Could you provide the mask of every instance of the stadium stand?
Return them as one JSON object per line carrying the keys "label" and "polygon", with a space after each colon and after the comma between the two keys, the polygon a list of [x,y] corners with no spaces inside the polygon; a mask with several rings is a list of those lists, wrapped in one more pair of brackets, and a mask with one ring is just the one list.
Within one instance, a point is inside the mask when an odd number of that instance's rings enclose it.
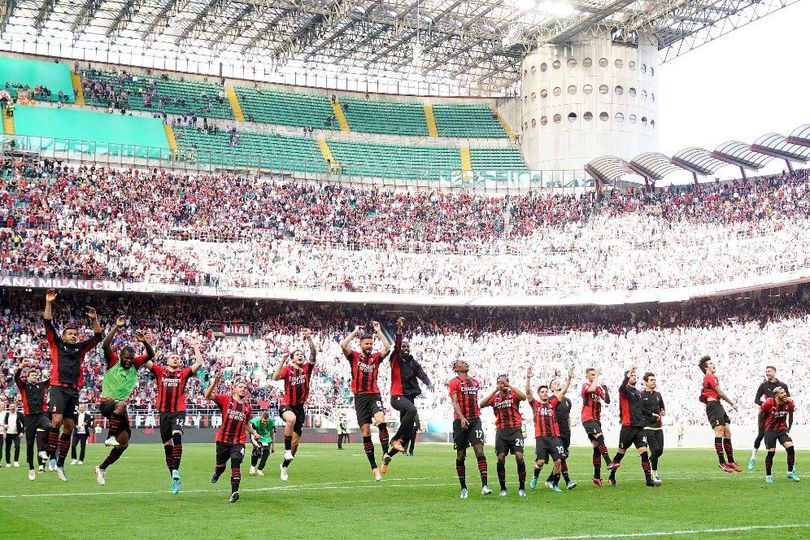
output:
{"label": "stadium stand", "polygon": [[102,107],[110,107],[117,110],[124,109],[139,110],[181,115],[196,115],[210,118],[233,119],[233,115],[223,86],[208,82],[170,78],[166,75],[156,77],[147,75],[130,73],[124,70],[112,72],[93,69],[88,69],[82,73],[82,83],[85,102],[90,105]]}
{"label": "stadium stand", "polygon": [[79,152],[85,154],[145,157],[168,160],[170,156],[170,151],[161,120],[153,118],[108,114],[71,108],[24,106],[18,105],[14,110],[15,134],[23,137],[17,139],[19,147],[34,151]]}
{"label": "stadium stand", "polygon": [[429,133],[423,105],[417,102],[403,102],[391,100],[377,100],[346,98],[341,98],[340,102],[352,131],[380,134],[393,134],[398,135],[427,137]]}
{"label": "stadium stand", "polygon": [[331,130],[340,130],[339,122],[334,118],[334,112],[328,97],[324,94],[308,94],[296,92],[285,92],[273,90],[263,90],[241,87],[235,89],[241,105],[247,122],[254,122]]}
{"label": "stadium stand", "polygon": [[471,167],[473,171],[479,175],[495,175],[495,180],[503,180],[506,174],[526,171],[527,168],[522,156],[519,148],[514,146],[499,148],[470,148]]}
{"label": "stadium stand", "polygon": [[5,57],[0,56],[0,88],[3,88],[16,99],[21,91],[27,98],[42,101],[74,103],[75,99],[69,67],[65,64]]}
{"label": "stadium stand", "polygon": [[436,180],[452,171],[457,171],[461,169],[460,157],[458,148],[451,147],[404,146],[369,143],[358,143],[333,140],[329,144],[335,159],[343,168],[343,174],[395,178],[412,178]]}
{"label": "stadium stand", "polygon": [[178,146],[182,151],[183,158],[200,162],[242,168],[259,168],[263,170],[312,172],[323,173],[327,172],[327,166],[315,140],[307,138],[243,131],[195,128],[177,126],[174,130]]}
{"label": "stadium stand", "polygon": [[500,123],[493,115],[491,107],[485,105],[467,104],[435,104],[433,108],[439,136],[465,138],[505,138],[507,135]]}

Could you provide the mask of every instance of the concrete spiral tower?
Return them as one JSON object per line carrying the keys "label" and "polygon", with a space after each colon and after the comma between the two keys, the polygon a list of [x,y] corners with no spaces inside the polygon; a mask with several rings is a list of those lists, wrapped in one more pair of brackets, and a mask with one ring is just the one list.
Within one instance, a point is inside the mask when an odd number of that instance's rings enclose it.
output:
{"label": "concrete spiral tower", "polygon": [[609,35],[598,37],[591,36],[567,46],[546,45],[525,58],[522,65],[522,85],[520,98],[522,150],[530,169],[549,170],[580,169],[594,157],[610,154],[629,159],[642,152],[658,150],[657,106],[658,102],[657,81],[658,57],[657,44],[648,37],[640,37],[638,48],[614,43]]}

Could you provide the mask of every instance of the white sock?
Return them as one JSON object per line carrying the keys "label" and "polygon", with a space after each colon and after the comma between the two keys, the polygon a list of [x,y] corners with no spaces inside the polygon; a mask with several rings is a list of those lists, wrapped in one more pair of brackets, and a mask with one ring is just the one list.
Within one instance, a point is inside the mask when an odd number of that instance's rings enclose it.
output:
{"label": "white sock", "polygon": [[757,453],[757,449],[753,449],[751,457],[754,458],[756,458]]}

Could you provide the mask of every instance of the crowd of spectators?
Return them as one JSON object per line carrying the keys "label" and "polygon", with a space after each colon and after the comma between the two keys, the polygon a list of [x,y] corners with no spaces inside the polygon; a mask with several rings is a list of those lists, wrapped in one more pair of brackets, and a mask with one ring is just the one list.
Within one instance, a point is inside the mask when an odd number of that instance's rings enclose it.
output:
{"label": "crowd of spectators", "polygon": [[[59,294],[56,309],[56,327],[75,321],[87,331],[82,314],[85,304],[97,307],[106,328],[120,312],[129,315],[128,331],[115,340],[115,348],[133,340],[135,328],[148,331],[162,363],[169,352],[178,352],[189,365],[194,359],[187,341],[192,334],[202,336],[205,361],[201,376],[190,381],[190,405],[205,406],[200,392],[214,372],[224,372],[227,387],[233,380],[246,381],[258,407],[276,409],[282,387],[269,380],[283,353],[304,345],[299,331],[305,326],[313,330],[318,350],[318,362],[314,374],[309,408],[326,413],[351,406],[349,368],[337,342],[357,324],[369,326],[371,320],[381,320],[386,331],[393,333],[395,318],[405,316],[405,333],[417,358],[437,385],[434,392],[427,391],[419,404],[427,417],[446,417],[452,413],[444,385],[452,377],[451,364],[458,357],[470,362],[472,375],[489,388],[502,372],[520,382],[531,364],[542,381],[575,366],[579,389],[585,367],[601,367],[605,381],[615,392],[624,370],[633,365],[655,372],[668,405],[669,422],[691,425],[706,421],[702,406],[697,400],[702,376],[696,365],[699,357],[708,353],[717,360],[724,391],[741,404],[742,421],[754,421],[753,397],[766,365],[776,365],[781,379],[792,385],[810,376],[806,355],[810,347],[810,289],[801,286],[792,296],[743,298],[633,308],[609,307],[524,308],[394,308],[324,304],[304,304],[132,295]],[[13,370],[23,361],[33,362],[46,371],[49,361],[42,323],[43,292],[6,289],[0,293],[0,400],[16,399],[17,393],[12,381]],[[100,348],[88,355],[82,400],[94,404],[98,399],[104,366]],[[154,408],[155,386],[152,377],[144,370],[132,401],[133,407]],[[222,321],[237,321],[252,326],[250,337],[223,337],[215,332]],[[797,391],[796,423],[807,424],[810,398]],[[380,371],[380,387],[387,396],[390,375],[386,365]],[[606,418],[618,416],[615,400],[606,413]],[[572,397],[578,411],[579,397]]]}
{"label": "crowd of spectators", "polygon": [[186,284],[445,295],[519,295],[676,287],[723,282],[809,267],[810,261],[805,231],[810,221],[810,176],[806,170],[732,182],[654,190],[611,191],[598,198],[593,192],[577,195],[534,193],[498,197],[470,192],[408,192],[289,182],[256,176],[183,174],[159,169],[108,169],[89,167],[62,167],[6,158],[0,165],[0,176],[5,178],[0,195],[0,259],[6,272],[51,277],[85,277]]}

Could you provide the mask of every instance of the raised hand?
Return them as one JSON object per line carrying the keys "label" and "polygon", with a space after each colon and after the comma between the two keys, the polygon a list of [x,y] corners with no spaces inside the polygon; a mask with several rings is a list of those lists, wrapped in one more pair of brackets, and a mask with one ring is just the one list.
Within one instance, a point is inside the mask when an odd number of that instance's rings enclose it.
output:
{"label": "raised hand", "polygon": [[310,338],[312,334],[310,330],[311,329],[305,328],[301,329],[302,335],[305,340]]}
{"label": "raised hand", "polygon": [[356,325],[354,331],[355,334],[359,334],[362,332],[362,328],[360,325]]}
{"label": "raised hand", "polygon": [[377,321],[372,321],[372,326],[375,332],[379,332],[381,328],[381,326],[379,322]]}
{"label": "raised hand", "polygon": [[135,334],[136,340],[142,343],[146,343],[151,341],[150,340],[149,338],[143,331],[139,330],[135,332]]}
{"label": "raised hand", "polygon": [[96,320],[98,317],[96,310],[94,307],[87,306],[86,309],[86,315],[92,320]]}
{"label": "raised hand", "polygon": [[124,315],[118,315],[116,319],[115,323],[118,328],[125,326],[126,322],[126,316]]}
{"label": "raised hand", "polygon": [[200,337],[196,335],[193,335],[187,339],[188,343],[191,347],[195,349],[199,347],[201,342]]}
{"label": "raised hand", "polygon": [[531,367],[529,367],[527,371],[527,379],[531,379],[533,376],[533,368]]}
{"label": "raised hand", "polygon": [[404,319],[403,317],[399,317],[397,320],[397,329],[400,330],[403,328],[404,323]]}
{"label": "raised hand", "polygon": [[287,352],[281,354],[281,361],[282,365],[286,364],[289,360],[290,356],[291,355]]}
{"label": "raised hand", "polygon": [[573,379],[574,375],[574,368],[572,367],[570,367],[568,371],[568,379]]}
{"label": "raised hand", "polygon": [[46,292],[46,297],[45,295],[46,302],[54,302],[56,299],[58,295],[57,291],[54,289],[48,289]]}

